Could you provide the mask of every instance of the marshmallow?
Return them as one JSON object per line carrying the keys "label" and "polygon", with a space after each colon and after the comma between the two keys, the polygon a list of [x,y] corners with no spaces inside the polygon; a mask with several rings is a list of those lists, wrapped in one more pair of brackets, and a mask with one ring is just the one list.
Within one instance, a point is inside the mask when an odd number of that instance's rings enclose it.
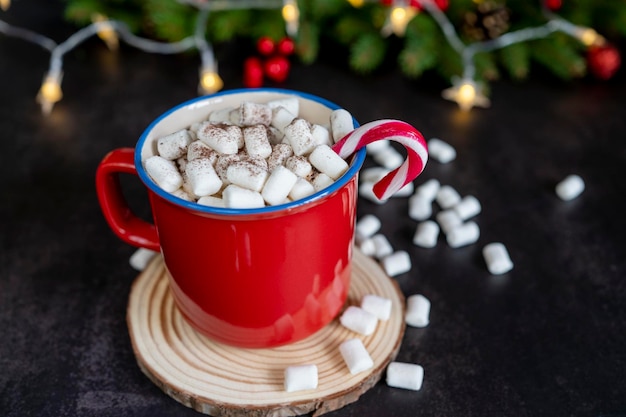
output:
{"label": "marshmallow", "polygon": [[374,155],[379,152],[391,146],[389,140],[383,139],[384,140],[380,140],[372,142],[366,145],[366,150],[369,155]]}
{"label": "marshmallow", "polygon": [[181,157],[187,153],[188,145],[192,142],[192,138],[187,130],[183,129],[171,134],[159,138],[157,142],[157,149],[160,156],[171,161]]}
{"label": "marshmallow", "polygon": [[173,162],[159,156],[152,156],[148,158],[144,162],[146,173],[164,190],[171,193],[181,187],[183,183],[183,179]]}
{"label": "marshmallow", "polygon": [[428,142],[428,147],[429,155],[440,163],[444,164],[448,163],[452,161],[456,158],[456,150],[452,146],[445,142],[437,138],[431,138]]}
{"label": "marshmallow", "polygon": [[299,115],[299,101],[297,97],[291,96],[292,97],[287,97],[279,99],[271,100],[265,104],[271,109],[275,109],[279,107],[282,107],[289,111],[292,115]]}
{"label": "marshmallow", "polygon": [[243,101],[239,107],[238,112],[238,123],[234,123],[241,126],[251,126],[259,124],[269,126],[272,120],[272,114],[273,116],[272,108],[265,104]]}
{"label": "marshmallow", "polygon": [[186,201],[194,201],[194,199],[191,195],[191,194],[180,188],[170,193],[174,196],[178,198],[182,199]]}
{"label": "marshmallow", "polygon": [[272,152],[272,147],[268,139],[266,126],[260,125],[255,125],[253,126],[245,127],[243,130],[243,138],[246,151],[250,157],[268,158]]}
{"label": "marshmallow", "polygon": [[364,255],[372,257],[375,256],[376,250],[376,246],[372,238],[368,238],[359,242],[359,248]]}
{"label": "marshmallow", "polygon": [[414,191],[414,185],[411,181],[401,188],[395,193],[391,196],[396,198],[401,197],[407,197],[412,195]]}
{"label": "marshmallow", "polygon": [[227,155],[236,154],[238,151],[238,138],[232,135],[227,131],[217,125],[212,124],[208,122],[203,122],[198,130],[197,134],[197,138],[221,154]]}
{"label": "marshmallow", "polygon": [[281,106],[280,106],[273,109],[273,115],[271,125],[280,131],[284,133],[284,128],[292,122],[296,117],[293,113]]}
{"label": "marshmallow", "polygon": [[456,211],[450,209],[441,211],[436,215],[436,219],[444,233],[447,234],[453,229],[461,225],[463,221],[459,216]]}
{"label": "marshmallow", "polygon": [[352,115],[348,111],[344,109],[337,109],[332,112],[330,116],[330,122],[333,141],[336,143],[340,140],[346,135],[354,130],[354,123]]}
{"label": "marshmallow", "polygon": [[379,233],[371,237],[371,239],[375,246],[375,252],[374,256],[378,259],[381,259],[393,253],[393,248],[389,241],[385,235]]}
{"label": "marshmallow", "polygon": [[405,321],[407,325],[414,327],[426,327],[429,323],[429,317],[431,305],[430,301],[424,296],[420,294],[418,294],[407,297],[406,304]]}
{"label": "marshmallow", "polygon": [[359,307],[353,306],[349,306],[342,314],[340,317],[340,323],[348,329],[365,336],[371,335],[375,331],[377,324],[377,317],[371,313]]}
{"label": "marshmallow", "polygon": [[222,186],[222,182],[216,172],[208,158],[198,158],[187,162],[185,171],[189,184],[194,195],[200,197],[214,194],[220,190]]}
{"label": "marshmallow", "polygon": [[289,194],[289,198],[293,200],[297,200],[308,196],[315,193],[315,188],[310,182],[303,178],[298,178],[296,182],[292,188]]}
{"label": "marshmallow", "polygon": [[277,144],[272,148],[272,152],[267,161],[268,165],[268,169],[270,172],[278,166],[280,165],[284,165],[286,161],[293,153],[292,148],[287,144]]}
{"label": "marshmallow", "polygon": [[375,215],[371,214],[366,214],[357,221],[355,228],[355,233],[357,240],[361,241],[372,236],[381,229],[381,222]]}
{"label": "marshmallow", "polygon": [[[359,173],[359,177],[362,182],[366,182],[375,183],[382,179],[386,175],[391,171],[385,168],[376,166],[377,167],[373,167],[362,169]],[[378,143],[377,141],[372,143]]]}
{"label": "marshmallow", "polygon": [[408,214],[411,219],[419,221],[425,220],[429,218],[432,214],[432,202],[423,196],[418,192],[411,196],[408,201],[409,207]]}
{"label": "marshmallow", "polygon": [[230,121],[230,115],[233,110],[235,110],[231,107],[227,107],[225,108],[213,111],[210,114],[208,120],[209,121],[213,123],[229,123]]}
{"label": "marshmallow", "polygon": [[283,143],[284,137],[284,133],[281,131],[272,126],[268,126],[268,138],[271,144],[274,145],[278,144]]}
{"label": "marshmallow", "polygon": [[577,197],[583,192],[585,188],[585,184],[583,180],[580,176],[574,174],[568,176],[556,185],[555,191],[558,197],[564,201],[568,201],[572,200]]}
{"label": "marshmallow", "polygon": [[374,365],[373,361],[362,342],[360,339],[350,339],[343,342],[339,347],[340,352],[351,374],[354,375],[369,369],[373,367]]}
{"label": "marshmallow", "polygon": [[313,138],[316,145],[324,145],[331,146],[333,142],[329,130],[322,126],[314,123],[311,127],[311,134]]}
{"label": "marshmallow", "polygon": [[292,123],[286,126],[284,130],[285,138],[292,147],[294,154],[298,156],[307,155],[315,148],[316,144],[311,132],[309,123],[305,119],[295,118]]}
{"label": "marshmallow", "polygon": [[482,253],[490,273],[494,275],[498,275],[506,273],[513,269],[513,264],[506,248],[501,242],[495,242],[486,245],[483,249]]}
{"label": "marshmallow", "polygon": [[365,311],[375,316],[379,320],[386,321],[390,318],[391,314],[392,306],[392,302],[390,299],[373,294],[368,294],[362,297],[361,304],[361,308]]}
{"label": "marshmallow", "polygon": [[374,194],[373,188],[375,183],[371,182],[364,182],[359,185],[358,192],[359,196],[365,198],[370,201],[379,205],[383,204],[388,200],[381,200]]}
{"label": "marshmallow", "polygon": [[284,371],[284,388],[286,392],[292,392],[306,390],[316,389],[318,385],[318,369],[316,365],[312,364],[307,364],[305,365],[296,365],[288,366]]}
{"label": "marshmallow", "polygon": [[285,162],[285,166],[299,177],[306,178],[314,170],[311,164],[305,157],[299,156],[289,156]]}
{"label": "marshmallow", "polygon": [[231,184],[227,177],[227,170],[230,164],[237,162],[241,160],[240,156],[236,154],[232,155],[226,155],[218,157],[218,158],[215,164],[215,168],[216,172],[222,181],[224,185]]}
{"label": "marshmallow", "polygon": [[226,175],[229,182],[239,186],[253,191],[260,192],[262,189],[268,177],[268,171],[250,162],[240,161],[239,162],[235,162],[228,166]]}
{"label": "marshmallow", "polygon": [[[187,155],[187,162],[199,158],[208,158],[214,165],[219,157],[219,155],[217,152],[200,140],[196,140],[188,146]],[[180,169],[184,171],[183,167]]]}
{"label": "marshmallow", "polygon": [[481,205],[477,198],[470,195],[466,196],[452,208],[458,215],[461,220],[466,220],[473,217],[481,212]]}
{"label": "marshmallow", "polygon": [[132,268],[138,271],[143,271],[158,252],[143,248],[139,248],[133,253],[129,259],[129,263]]}
{"label": "marshmallow", "polygon": [[456,248],[474,243],[478,240],[480,233],[478,225],[474,222],[467,222],[459,226],[455,227],[446,234],[446,238],[449,246],[453,248]]}
{"label": "marshmallow", "polygon": [[222,191],[222,196],[224,203],[227,208],[255,208],[264,207],[265,205],[263,198],[259,192],[254,191],[240,187],[234,184],[230,184]]}
{"label": "marshmallow", "polygon": [[440,188],[440,182],[436,179],[430,179],[418,187],[416,191],[416,195],[420,195],[423,198],[431,202],[434,201],[437,195]]}
{"label": "marshmallow", "polygon": [[389,277],[393,277],[410,271],[411,267],[411,260],[409,254],[405,251],[397,251],[384,257],[381,261],[383,268]]}
{"label": "marshmallow", "polygon": [[261,194],[264,200],[271,205],[276,205],[284,203],[292,188],[294,186],[298,179],[297,175],[292,172],[288,169],[282,166],[277,166],[269,176],[263,187]]}
{"label": "marshmallow", "polygon": [[333,179],[329,177],[329,176],[323,173],[318,173],[313,180],[313,186],[316,192],[321,190],[329,186],[334,183]]}
{"label": "marshmallow", "polygon": [[207,206],[218,207],[222,208],[226,207],[223,199],[218,197],[210,196],[204,196],[200,198],[199,198],[197,202],[198,204]]}
{"label": "marshmallow", "polygon": [[437,223],[431,220],[427,220],[418,224],[416,231],[413,238],[413,243],[418,246],[425,248],[432,248],[436,246],[437,241],[439,234],[440,229]]}
{"label": "marshmallow", "polygon": [[403,164],[404,160],[403,156],[393,147],[389,146],[389,147],[382,149],[372,156],[373,160],[378,164],[382,166],[387,169],[392,170],[397,168]]}
{"label": "marshmallow", "polygon": [[436,200],[442,209],[447,209],[452,207],[460,202],[461,198],[457,191],[449,185],[442,185],[439,189],[436,195]]}
{"label": "marshmallow", "polygon": [[238,149],[242,149],[244,146],[244,139],[243,132],[242,128],[236,125],[223,125],[222,127],[237,143]]}
{"label": "marshmallow", "polygon": [[386,377],[386,384],[391,387],[419,391],[422,386],[424,375],[424,370],[422,366],[415,364],[396,362],[392,362],[387,366]]}
{"label": "marshmallow", "polygon": [[309,156],[310,163],[321,172],[327,175],[334,180],[336,180],[347,171],[349,167],[346,161],[342,158],[327,145],[319,145],[313,150]]}

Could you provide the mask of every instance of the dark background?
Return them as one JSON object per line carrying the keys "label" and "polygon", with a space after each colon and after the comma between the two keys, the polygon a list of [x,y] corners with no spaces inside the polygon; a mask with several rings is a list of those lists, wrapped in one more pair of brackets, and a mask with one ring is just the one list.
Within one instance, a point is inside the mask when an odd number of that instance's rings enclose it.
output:
{"label": "dark background", "polygon": [[[447,166],[431,161],[416,185],[432,177],[480,200],[484,209],[476,219],[482,231],[479,243],[458,249],[449,248],[442,238],[435,249],[418,248],[410,243],[417,223],[407,216],[407,198],[397,198],[382,206],[360,200],[359,215],[373,213],[383,220],[383,231],[396,250],[407,250],[412,256],[413,270],[396,278],[406,295],[422,293],[432,301],[431,324],[425,329],[408,328],[397,360],[422,364],[426,372],[422,390],[417,392],[389,388],[382,381],[355,403],[328,415],[340,417],[357,416],[626,416],[626,220],[626,79],[624,70],[607,83],[586,79],[565,84],[535,68],[530,81],[518,84],[508,81],[493,83],[492,108],[461,113],[455,104],[439,98],[448,81],[429,77],[412,82],[390,67],[364,78],[347,71],[344,55],[327,52],[312,67],[295,63],[283,87],[320,95],[350,110],[362,122],[383,118],[405,119],[429,137],[439,137],[456,147],[459,157]],[[95,195],[94,176],[99,161],[111,148],[132,147],[144,128],[163,111],[196,95],[199,59],[195,53],[166,56],[145,53],[123,45],[118,53],[112,53],[95,37],[64,56],[64,97],[46,118],[34,99],[48,66],[49,54],[36,45],[0,35],[0,186],[0,416],[192,416],[200,414],[175,402],[147,379],[136,366],[124,318],[130,286],[137,274],[127,263],[135,249],[117,240],[104,221]],[[0,18],[14,25],[30,28],[61,42],[76,30],[63,22],[60,2],[16,1]],[[242,88],[242,60],[252,52],[246,46],[228,44],[215,46],[226,88]],[[502,277],[488,274],[480,249],[492,241],[505,242],[516,268]],[[585,179],[586,191],[573,202],[561,202],[554,193],[554,184],[573,172]],[[150,216],[139,180],[122,178],[132,206],[143,216]]]}

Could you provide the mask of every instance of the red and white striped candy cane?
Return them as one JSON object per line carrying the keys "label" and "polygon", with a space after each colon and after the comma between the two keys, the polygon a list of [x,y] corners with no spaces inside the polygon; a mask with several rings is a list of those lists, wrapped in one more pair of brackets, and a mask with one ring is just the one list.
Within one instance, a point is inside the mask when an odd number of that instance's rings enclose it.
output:
{"label": "red and white striped candy cane", "polygon": [[426,143],[421,133],[408,123],[399,120],[385,119],[367,123],[350,132],[331,147],[340,157],[345,158],[370,143],[381,140],[391,140],[401,144],[406,148],[407,157],[401,166],[389,173],[375,184],[373,188],[374,194],[381,200],[386,200],[404,186],[415,179],[424,170],[428,157],[428,152]]}

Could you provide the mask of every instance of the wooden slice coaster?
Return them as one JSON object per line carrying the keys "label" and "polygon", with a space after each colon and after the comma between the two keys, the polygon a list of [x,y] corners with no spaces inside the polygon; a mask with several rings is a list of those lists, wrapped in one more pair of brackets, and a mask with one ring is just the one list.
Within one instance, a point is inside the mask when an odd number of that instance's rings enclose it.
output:
{"label": "wooden slice coaster", "polygon": [[[387,276],[376,262],[356,250],[353,257],[353,272],[347,305],[358,305],[365,294],[375,294],[392,300],[393,308],[389,321],[380,321],[375,332],[369,336],[362,336],[345,328],[336,319],[315,334],[293,344],[267,349],[241,349],[215,342],[196,332],[182,317],[169,291],[167,274],[161,256],[156,257],[137,278],[131,290],[127,314],[128,327],[135,355],[142,371],[167,394],[179,402],[200,412],[214,416],[294,416],[313,412],[317,416],[340,408],[355,401],[379,381],[386,367],[397,355],[405,329],[404,318],[404,298],[396,282]],[[284,370],[288,365],[317,364],[319,381],[317,389],[289,393],[284,390]],[[339,345],[350,338],[360,338],[373,360],[374,368],[352,376],[339,353]]]}

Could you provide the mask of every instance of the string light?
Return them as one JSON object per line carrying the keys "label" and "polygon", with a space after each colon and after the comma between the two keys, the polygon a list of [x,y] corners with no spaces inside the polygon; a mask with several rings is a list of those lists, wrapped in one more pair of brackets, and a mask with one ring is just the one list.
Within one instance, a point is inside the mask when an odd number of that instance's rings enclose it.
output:
{"label": "string light", "polygon": [[117,51],[119,44],[119,39],[113,27],[108,23],[108,19],[104,16],[100,14],[94,14],[92,17],[92,22],[102,22],[101,29],[97,33],[98,37],[104,41],[109,49],[113,51]]}
{"label": "string light", "polygon": [[404,36],[408,23],[416,16],[418,12],[417,8],[411,6],[402,0],[395,0],[389,11],[387,20],[381,31],[383,36],[388,36],[393,33],[397,36]]}
{"label": "string light", "polygon": [[476,106],[485,108],[490,106],[490,101],[487,97],[483,95],[482,91],[473,80],[467,79],[459,79],[457,78],[453,80],[453,86],[447,89],[442,92],[442,97],[448,100],[455,101],[463,111],[467,111]]}
{"label": "string light", "polygon": [[4,11],[8,10],[11,4],[11,1],[9,0],[0,0],[0,8]]}
{"label": "string light", "polygon": [[54,104],[61,100],[63,96],[61,88],[62,72],[58,71],[48,72],[44,78],[36,99],[42,108],[42,112],[46,115],[50,114]]}
{"label": "string light", "polygon": [[363,0],[346,0],[355,8],[360,8],[364,5],[365,1]]}
{"label": "string light", "polygon": [[289,36],[294,37],[298,34],[300,13],[296,0],[284,0],[282,8],[282,16],[285,21],[286,25],[286,31]]}

